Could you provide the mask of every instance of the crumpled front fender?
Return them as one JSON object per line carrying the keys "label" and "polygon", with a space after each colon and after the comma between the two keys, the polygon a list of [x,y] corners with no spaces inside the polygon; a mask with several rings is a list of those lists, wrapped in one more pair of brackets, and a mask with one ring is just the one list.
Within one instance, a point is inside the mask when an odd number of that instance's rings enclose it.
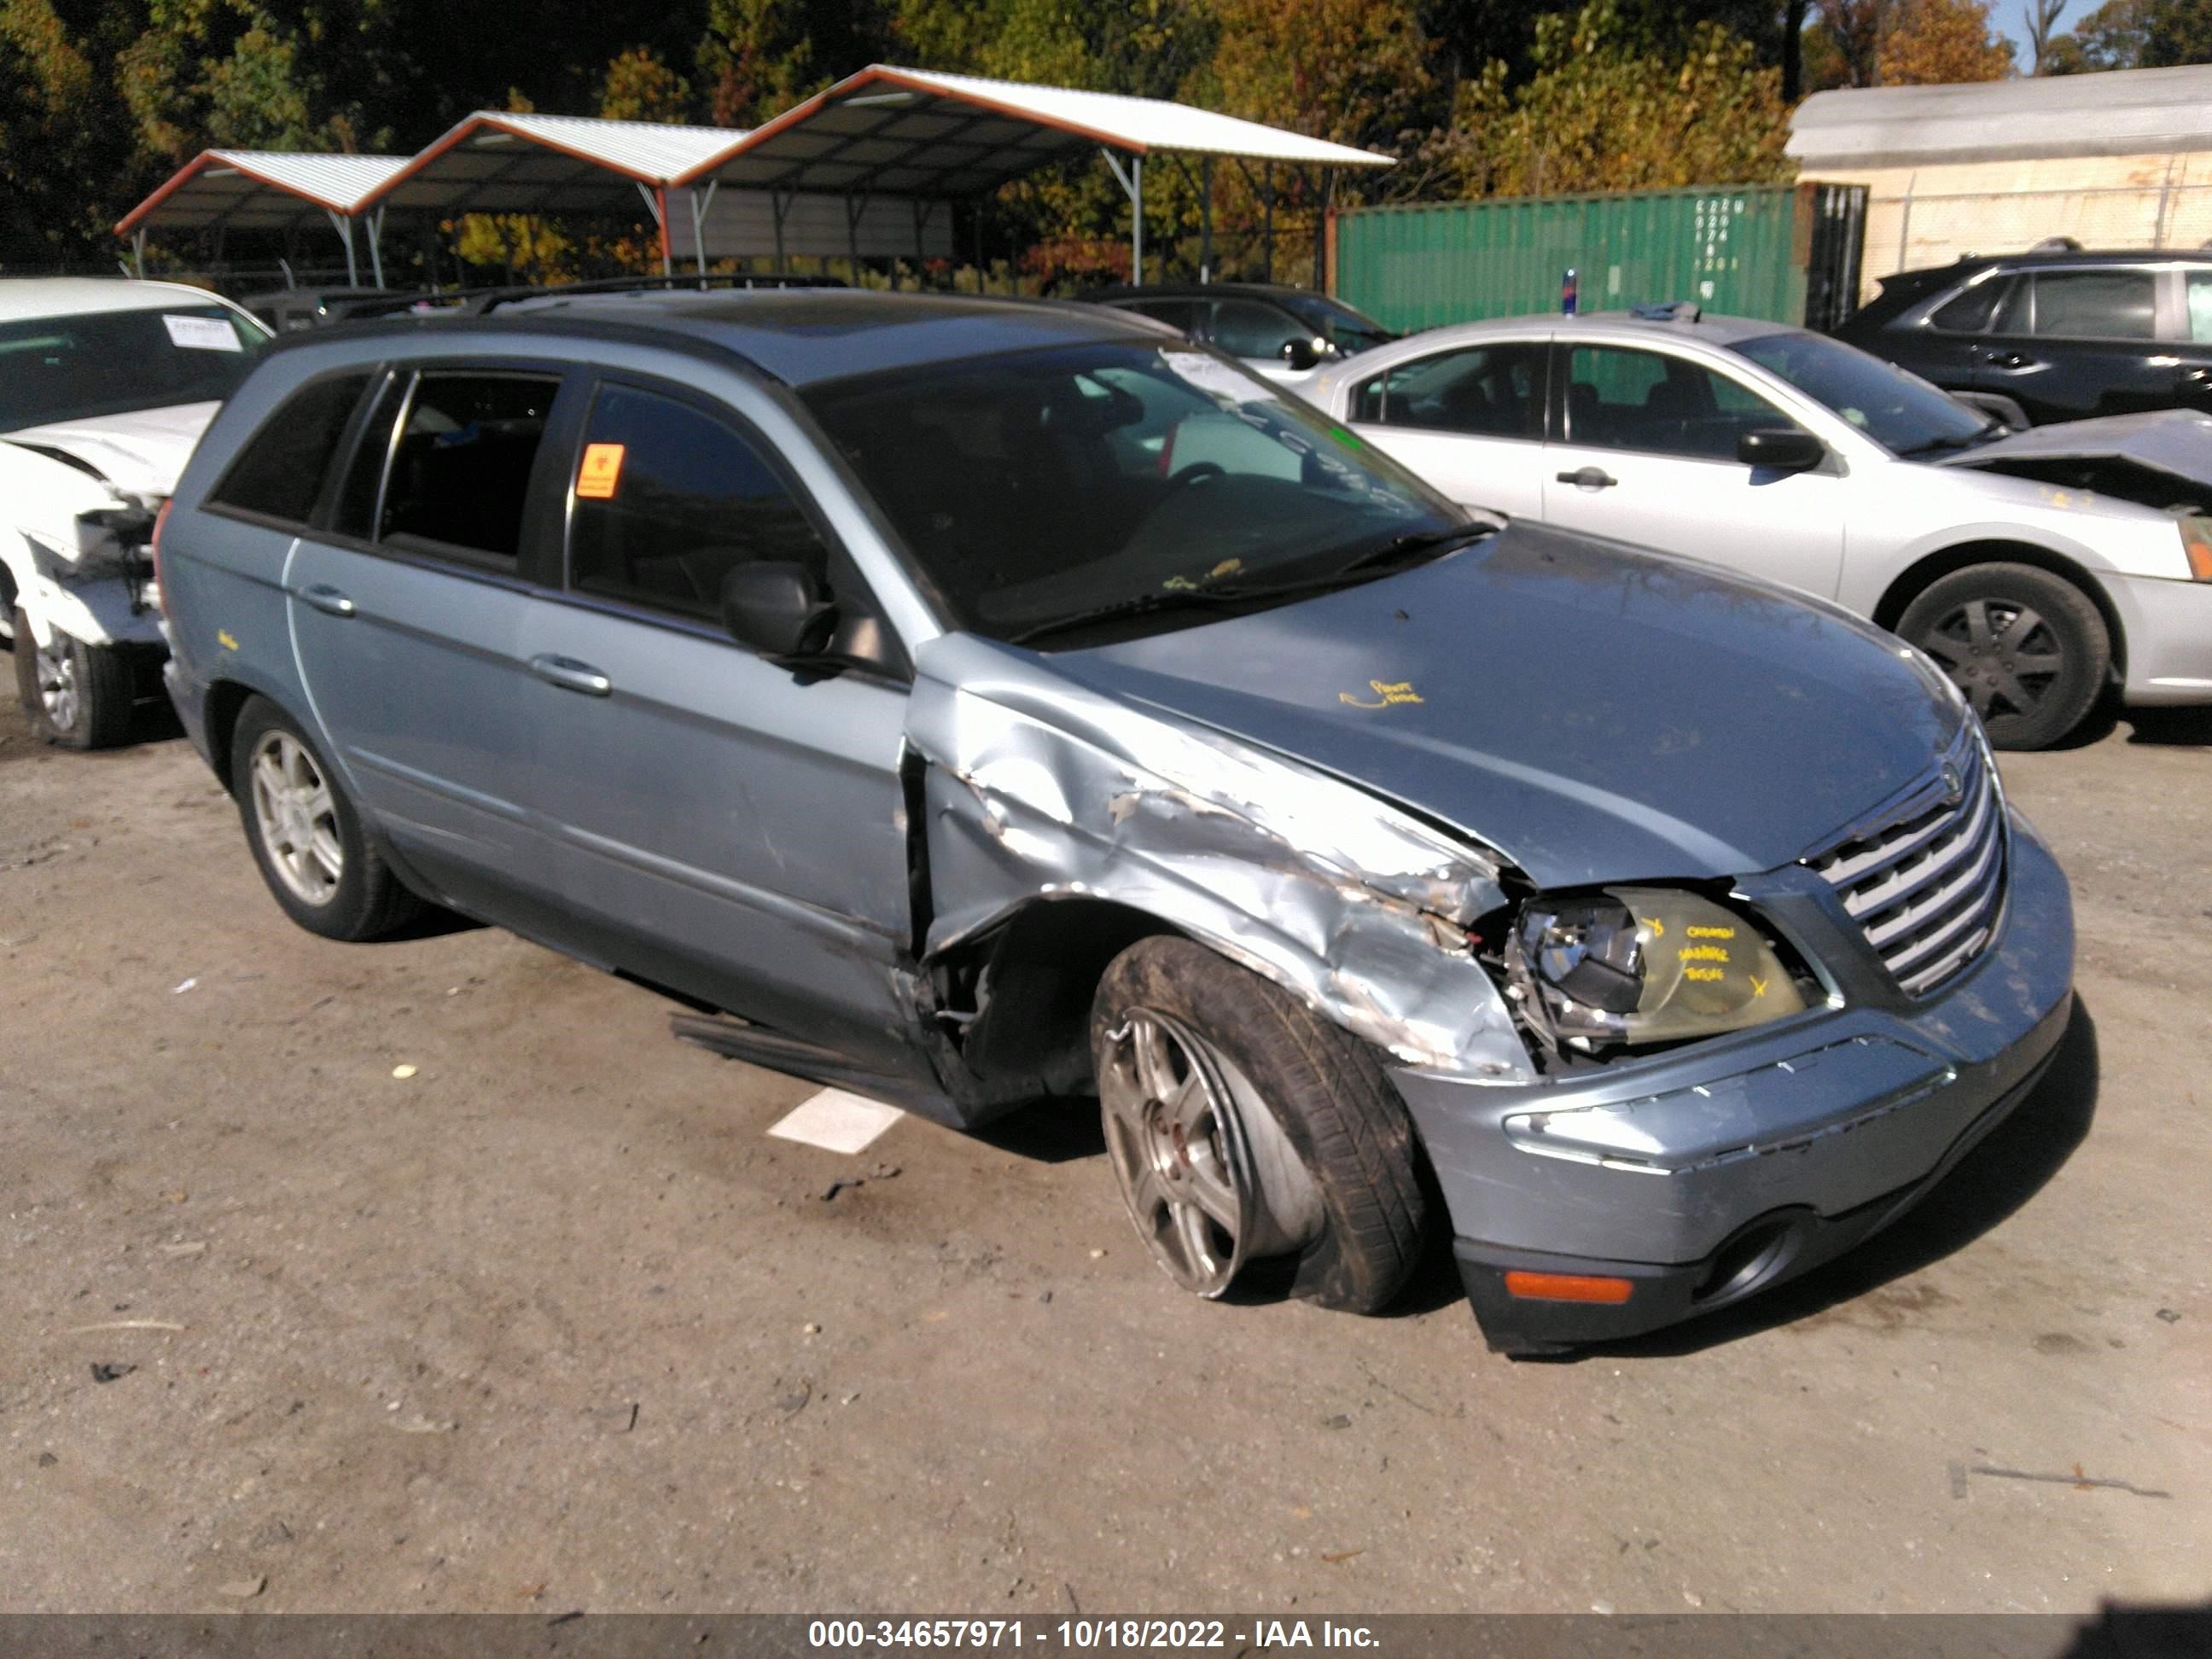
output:
{"label": "crumpled front fender", "polygon": [[1529,1060],[1501,994],[1469,946],[1468,925],[1507,902],[1496,857],[1334,777],[1170,714],[1071,687],[1035,656],[965,635],[946,635],[921,649],[907,739],[927,763],[920,799],[928,872],[928,923],[922,952],[933,957],[995,927],[1015,909],[1040,899],[1084,896],[1127,905],[1176,927],[1290,991],[1345,1028],[1412,1064],[1503,1081],[1532,1075]]}

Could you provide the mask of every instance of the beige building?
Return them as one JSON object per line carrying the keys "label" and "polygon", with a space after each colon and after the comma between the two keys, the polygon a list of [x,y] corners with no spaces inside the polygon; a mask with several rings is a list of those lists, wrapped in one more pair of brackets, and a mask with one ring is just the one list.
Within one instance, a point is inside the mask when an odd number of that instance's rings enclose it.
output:
{"label": "beige building", "polygon": [[1869,189],[1862,262],[1862,299],[1872,296],[1880,278],[1901,270],[1942,264],[1965,255],[2019,252],[2047,238],[2068,236],[2088,249],[2196,248],[2212,243],[2212,64],[1956,85],[1838,90],[1814,94],[1796,111],[1788,148],[1807,180],[1865,185]]}

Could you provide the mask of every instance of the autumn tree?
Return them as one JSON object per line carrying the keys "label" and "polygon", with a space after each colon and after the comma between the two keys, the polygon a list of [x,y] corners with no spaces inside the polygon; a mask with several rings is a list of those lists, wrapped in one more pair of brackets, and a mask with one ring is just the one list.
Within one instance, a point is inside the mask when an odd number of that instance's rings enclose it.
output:
{"label": "autumn tree", "polygon": [[646,46],[635,46],[621,52],[610,63],[601,85],[598,112],[601,118],[646,122],[679,123],[688,119],[691,112],[691,84],[667,64],[659,53]]}
{"label": "autumn tree", "polygon": [[1531,79],[1513,88],[1502,62],[1462,86],[1446,148],[1448,169],[1468,193],[1539,194],[1781,180],[1794,176],[1794,166],[1783,155],[1788,125],[1777,70],[1760,67],[1752,46],[1714,23],[1702,23],[1672,42],[1627,28],[1612,0],[1594,0],[1572,17],[1550,17],[1540,23]]}
{"label": "autumn tree", "polygon": [[1876,52],[1877,84],[1893,86],[1960,83],[2006,78],[2014,72],[2012,43],[1991,31],[1988,0],[1900,0]]}

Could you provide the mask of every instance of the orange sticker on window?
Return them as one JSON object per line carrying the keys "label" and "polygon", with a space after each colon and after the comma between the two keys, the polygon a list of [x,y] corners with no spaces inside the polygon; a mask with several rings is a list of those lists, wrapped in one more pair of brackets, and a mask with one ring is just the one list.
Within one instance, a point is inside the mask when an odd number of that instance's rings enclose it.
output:
{"label": "orange sticker on window", "polygon": [[625,447],[617,443],[592,443],[586,445],[574,492],[579,498],[605,500],[615,497],[623,461]]}

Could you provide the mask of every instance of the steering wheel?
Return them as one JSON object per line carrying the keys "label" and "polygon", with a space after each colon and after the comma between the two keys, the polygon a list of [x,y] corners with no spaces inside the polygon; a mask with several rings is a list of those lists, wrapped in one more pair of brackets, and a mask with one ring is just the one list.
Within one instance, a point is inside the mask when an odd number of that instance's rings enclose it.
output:
{"label": "steering wheel", "polygon": [[1210,461],[1200,461],[1173,473],[1168,481],[1171,486],[1179,489],[1214,478],[1225,477],[1225,469],[1218,464]]}

